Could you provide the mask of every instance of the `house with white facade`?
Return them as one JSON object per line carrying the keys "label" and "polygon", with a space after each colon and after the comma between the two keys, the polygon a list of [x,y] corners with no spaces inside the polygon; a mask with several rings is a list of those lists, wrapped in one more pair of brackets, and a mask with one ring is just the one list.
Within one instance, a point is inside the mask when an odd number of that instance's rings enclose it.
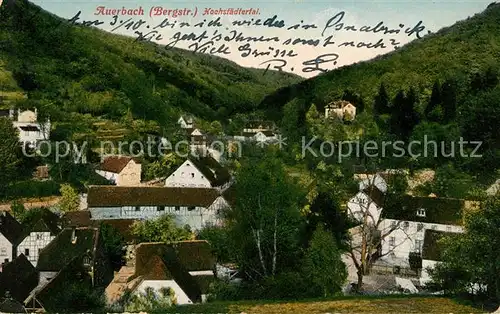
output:
{"label": "house with white facade", "polygon": [[180,305],[197,303],[205,301],[210,283],[215,279],[215,261],[210,244],[206,241],[197,241],[181,241],[170,244],[164,243],[142,243],[137,246],[135,254],[136,262],[132,280],[125,280],[125,285],[117,277],[107,288],[107,294],[108,302],[115,300],[121,296],[111,294],[112,291],[125,291],[125,289],[120,289],[120,287],[126,286],[132,294],[144,293],[151,288],[156,294],[160,294],[162,290],[171,289],[174,291],[174,297],[176,304]]}
{"label": "house with white facade", "polygon": [[355,119],[356,113],[356,107],[349,102],[343,100],[339,101],[335,101],[329,104],[325,108],[325,118],[337,118],[342,120],[351,121]]}
{"label": "house with white facade", "polygon": [[193,128],[194,126],[194,122],[192,117],[185,117],[181,116],[178,120],[178,122],[177,122],[181,128],[186,129]]}
{"label": "house with white facade", "polygon": [[139,186],[141,183],[141,175],[142,167],[140,161],[136,158],[125,156],[107,156],[99,166],[96,173],[110,181],[112,183],[118,186]]}
{"label": "house with white facade", "polygon": [[362,178],[359,183],[359,192],[347,202],[347,207],[349,216],[359,222],[364,223],[366,217],[366,223],[376,225],[379,221],[382,211],[384,205],[385,195],[388,189],[387,183],[381,175],[377,174],[369,174]]}
{"label": "house with white facade", "polygon": [[165,184],[166,187],[206,188],[212,188],[225,189],[231,184],[231,176],[227,169],[222,166],[217,160],[209,156],[203,157],[190,157],[180,166],[166,179]]}
{"label": "house with white facade", "polygon": [[0,264],[2,265],[11,261],[17,256],[17,247],[19,243],[22,239],[23,233],[22,225],[9,213],[6,211],[1,211],[0,214]]}
{"label": "house with white facade", "polygon": [[465,232],[462,225],[462,213],[466,206],[466,202],[462,200],[431,197],[416,197],[408,195],[404,197],[403,202],[399,208],[386,208],[382,214],[382,219],[378,227],[381,232],[387,232],[380,246],[381,263],[399,268],[410,268],[409,255],[413,254],[421,257],[427,229],[438,232],[457,233]]}
{"label": "house with white facade", "polygon": [[23,226],[24,232],[23,239],[19,244],[17,250],[17,256],[22,254],[32,263],[33,267],[37,265],[38,257],[42,249],[46,247],[59,233],[61,230],[58,216],[54,213],[47,209],[43,209],[38,211],[25,222],[23,222]]}
{"label": "house with white facade", "polygon": [[90,186],[87,201],[92,220],[127,219],[153,219],[166,214],[172,214],[177,225],[182,227],[188,225],[193,230],[200,230],[208,224],[220,224],[219,214],[221,210],[228,208],[228,204],[218,190],[209,188],[154,187],[130,187],[108,186]]}
{"label": "house with white facade", "polygon": [[19,142],[23,145],[31,148],[35,148],[38,142],[49,139],[50,135],[51,124],[50,119],[43,122],[38,121],[38,112],[35,107],[34,111],[28,110],[22,111],[18,108],[17,113],[14,109],[6,110],[1,110],[0,115],[1,116],[9,117],[13,122],[13,127],[18,130]]}

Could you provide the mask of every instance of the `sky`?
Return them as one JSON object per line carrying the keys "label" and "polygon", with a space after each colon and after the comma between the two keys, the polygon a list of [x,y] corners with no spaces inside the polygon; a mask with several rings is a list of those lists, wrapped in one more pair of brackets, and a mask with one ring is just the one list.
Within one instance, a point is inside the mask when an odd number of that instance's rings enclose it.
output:
{"label": "sky", "polygon": [[[410,33],[414,27],[426,27],[419,33],[422,38],[429,32],[435,32],[483,11],[493,0],[460,1],[427,0],[413,1],[409,0],[391,1],[372,0],[352,1],[311,1],[307,0],[253,1],[213,1],[172,0],[168,1],[140,0],[80,0],[76,1],[58,0],[30,0],[42,8],[59,16],[69,19],[81,10],[79,22],[99,20],[102,24],[95,27],[115,33],[137,37],[136,31],[147,34],[154,29],[162,38],[154,37],[150,39],[164,45],[171,43],[176,38],[186,38],[177,42],[174,47],[194,50],[198,47],[198,52],[211,53],[231,60],[245,67],[266,68],[275,69],[276,66],[282,66],[282,70],[306,77],[311,77],[326,71],[357,62],[366,60],[391,51],[413,40],[419,40],[416,32]],[[114,26],[113,12],[109,15],[96,15],[98,6],[107,9],[142,9],[143,15],[119,15]],[[283,27],[271,27],[262,25],[242,26],[234,26],[232,22],[254,19],[264,21],[276,15],[276,22],[283,21]],[[224,10],[229,8],[254,9],[255,15],[217,15],[217,11]],[[130,20],[131,22],[144,21],[136,30],[126,29],[127,23],[115,30],[120,22]],[[384,31],[372,32],[381,21],[388,29],[400,31],[384,34]],[[246,40],[239,42],[225,40],[225,36],[234,37],[232,31],[241,32],[241,38]],[[183,9],[190,10],[188,15],[174,17],[168,10]],[[286,29],[300,22],[304,24],[315,24],[317,28]],[[154,28],[167,19],[169,23],[178,22],[174,27]],[[207,38],[200,41],[186,39],[193,33],[192,38],[199,37],[205,30]],[[220,26],[206,26],[210,21],[220,18]],[[151,12],[158,12],[158,6],[168,15],[151,16]],[[262,36],[273,40],[266,42],[255,42]],[[202,15],[207,9],[216,10],[208,15]],[[193,27],[204,20],[206,21],[203,27]],[[209,43],[213,36],[222,35],[214,38],[214,46]],[[285,61],[268,61],[278,58]],[[317,64],[320,59],[328,62]],[[325,29],[329,20],[331,27]],[[308,72],[308,68],[317,70]],[[180,23],[185,23],[181,29]],[[202,47],[208,47],[204,52]]]}

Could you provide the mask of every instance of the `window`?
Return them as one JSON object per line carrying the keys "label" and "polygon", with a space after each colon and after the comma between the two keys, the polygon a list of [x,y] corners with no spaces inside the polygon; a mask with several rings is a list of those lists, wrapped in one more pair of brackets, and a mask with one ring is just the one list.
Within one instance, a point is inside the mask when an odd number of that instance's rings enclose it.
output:
{"label": "window", "polygon": [[409,226],[409,222],[406,221],[406,223],[405,221],[403,227],[405,231],[408,230]]}
{"label": "window", "polygon": [[90,258],[87,256],[86,255],[83,259],[83,262],[84,266],[90,266],[91,262]]}
{"label": "window", "polygon": [[25,249],[24,255],[27,256],[29,256],[29,249]]}
{"label": "window", "polygon": [[159,211],[165,211],[165,206],[158,206],[157,209]]}
{"label": "window", "polygon": [[415,252],[421,253],[423,242],[422,240],[415,240]]}
{"label": "window", "polygon": [[362,198],[358,198],[359,204],[364,205],[366,204],[366,199]]}
{"label": "window", "polygon": [[180,211],[180,207],[179,206],[175,206],[175,211]]}
{"label": "window", "polygon": [[422,231],[424,226],[423,225],[422,223],[418,223],[417,226],[417,232]]}
{"label": "window", "polygon": [[451,226],[447,226],[446,229],[447,232],[451,232],[452,230],[451,231]]}
{"label": "window", "polygon": [[397,225],[396,221],[392,221],[391,224],[391,229],[395,229]]}
{"label": "window", "polygon": [[42,234],[36,234],[36,240],[42,240]]}
{"label": "window", "polygon": [[6,255],[7,253],[7,252],[6,248],[1,248],[0,253],[0,255]]}
{"label": "window", "polygon": [[9,261],[8,257],[7,259],[4,260],[4,263],[8,263]]}
{"label": "window", "polygon": [[421,208],[417,210],[417,216],[420,217],[425,217],[426,215],[426,210],[422,208]]}
{"label": "window", "polygon": [[195,174],[193,173],[191,173],[191,177],[194,178],[195,176]]}
{"label": "window", "polygon": [[140,206],[135,206],[135,211],[140,211]]}
{"label": "window", "polygon": [[389,240],[389,245],[393,247],[394,245],[395,247],[395,237],[390,237]]}
{"label": "window", "polygon": [[187,208],[188,210],[189,211],[195,210],[195,206],[190,206]]}

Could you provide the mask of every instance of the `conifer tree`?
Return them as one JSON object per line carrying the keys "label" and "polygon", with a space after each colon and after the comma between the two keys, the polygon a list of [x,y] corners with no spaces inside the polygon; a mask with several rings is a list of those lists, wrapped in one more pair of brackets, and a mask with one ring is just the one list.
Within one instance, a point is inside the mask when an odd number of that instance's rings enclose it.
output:
{"label": "conifer tree", "polygon": [[379,91],[376,97],[375,98],[374,107],[375,115],[380,116],[378,115],[386,114],[390,112],[389,103],[389,97],[386,90],[385,85],[382,83],[380,86]]}

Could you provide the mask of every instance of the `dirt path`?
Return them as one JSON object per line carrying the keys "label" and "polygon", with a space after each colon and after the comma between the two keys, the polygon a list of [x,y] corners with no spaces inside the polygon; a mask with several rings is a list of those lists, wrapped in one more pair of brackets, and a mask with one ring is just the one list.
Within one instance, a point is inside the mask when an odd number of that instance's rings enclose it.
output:
{"label": "dirt path", "polygon": [[[59,202],[60,198],[61,197],[45,197],[47,198],[25,199],[17,200],[22,203],[26,209],[28,209],[42,207],[49,207],[55,205]],[[0,211],[10,211],[11,203],[11,202],[7,203],[0,204]]]}

